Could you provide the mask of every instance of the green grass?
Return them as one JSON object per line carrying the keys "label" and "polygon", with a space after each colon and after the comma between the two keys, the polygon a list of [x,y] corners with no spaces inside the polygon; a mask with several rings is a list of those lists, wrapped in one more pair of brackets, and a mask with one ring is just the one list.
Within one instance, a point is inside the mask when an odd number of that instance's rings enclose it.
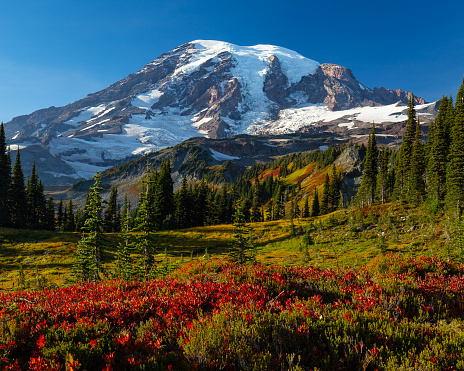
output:
{"label": "green grass", "polygon": [[[340,211],[321,217],[294,220],[295,235],[291,235],[291,221],[284,220],[255,223],[250,223],[258,261],[266,265],[280,264],[285,266],[306,264],[325,267],[340,267],[365,265],[383,253],[400,253],[406,256],[435,256],[455,258],[457,254],[445,232],[450,228],[444,215],[430,216],[424,209],[406,209],[394,204],[375,206],[369,214],[369,210],[353,211]],[[26,283],[31,288],[42,285],[60,286],[68,283],[71,278],[71,269],[74,251],[80,238],[78,233],[51,232],[5,229],[0,228],[0,290],[14,289],[20,286],[20,267],[22,266]],[[233,233],[233,225],[218,225],[179,230],[163,231],[154,234],[155,260],[158,265],[163,264],[165,260],[165,248],[172,263],[194,259],[203,259],[206,248],[212,259],[227,259]],[[115,270],[117,244],[122,240],[118,234],[107,234],[104,267],[109,273]],[[309,229],[316,244],[308,247],[306,255],[303,247],[302,236]],[[385,235],[383,250],[380,246],[380,236]]]}

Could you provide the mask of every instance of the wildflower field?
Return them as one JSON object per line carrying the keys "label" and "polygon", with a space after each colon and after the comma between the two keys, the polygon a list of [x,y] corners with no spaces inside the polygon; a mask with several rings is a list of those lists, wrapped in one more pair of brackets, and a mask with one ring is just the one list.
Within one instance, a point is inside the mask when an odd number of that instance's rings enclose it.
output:
{"label": "wildflower field", "polygon": [[70,285],[64,288],[29,291],[4,292],[0,294],[0,370],[197,370],[237,369],[263,370],[464,370],[464,335],[463,331],[464,287],[464,267],[435,257],[406,258],[394,253],[377,258],[370,264],[359,269],[289,266],[237,265],[216,260],[186,263],[162,278],[143,282],[126,282],[118,280]]}

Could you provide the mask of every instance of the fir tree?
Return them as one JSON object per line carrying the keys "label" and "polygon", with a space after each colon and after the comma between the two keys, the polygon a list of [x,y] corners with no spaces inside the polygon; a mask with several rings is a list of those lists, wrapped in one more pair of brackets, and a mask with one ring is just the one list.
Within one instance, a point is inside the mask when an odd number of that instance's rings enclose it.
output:
{"label": "fir tree", "polygon": [[26,196],[28,208],[28,227],[32,229],[39,229],[42,227],[44,214],[45,214],[45,201],[43,192],[43,188],[37,173],[36,169],[35,160],[32,165],[31,176],[27,183],[26,192]]}
{"label": "fir tree", "polygon": [[375,125],[373,124],[371,133],[369,136],[365,159],[364,162],[364,167],[362,179],[360,189],[358,194],[362,202],[366,202],[370,206],[374,202],[376,190],[378,169],[378,152],[376,139],[375,134]]}
{"label": "fir tree", "polygon": [[219,222],[222,223],[226,223],[230,222],[229,208],[228,205],[227,186],[225,183],[222,188],[221,193],[219,205]]}
{"label": "fir tree", "polygon": [[121,231],[123,234],[123,239],[118,245],[117,253],[118,259],[118,276],[127,281],[131,280],[133,276],[132,262],[130,256],[131,251],[134,249],[134,243],[132,240],[130,232],[130,208],[127,201],[127,196],[126,196],[123,210]]}
{"label": "fir tree", "polygon": [[449,161],[447,166],[446,183],[446,187],[447,191],[446,196],[446,204],[449,209],[453,210],[457,210],[460,216],[464,207],[464,80],[456,98],[454,114],[454,123],[451,134],[451,142],[449,154]]}
{"label": "fir tree", "polygon": [[138,211],[134,231],[138,232],[137,241],[135,244],[135,248],[140,257],[138,264],[139,271],[141,271],[144,279],[147,279],[152,268],[153,264],[153,254],[152,239],[153,227],[147,195],[149,186],[147,178],[142,184],[142,191],[139,196]]}
{"label": "fir tree", "polygon": [[177,224],[179,228],[186,228],[190,226],[190,219],[192,208],[191,202],[189,198],[189,193],[187,181],[185,175],[182,180],[182,184],[177,194],[176,201],[177,206],[175,215]]}
{"label": "fir tree", "polygon": [[45,229],[50,231],[54,231],[55,229],[55,207],[53,199],[50,195],[47,201],[45,213],[44,226]]}
{"label": "fir tree", "polygon": [[6,144],[6,139],[5,135],[3,121],[0,126],[0,227],[4,227],[10,225],[10,212],[8,203],[9,199],[9,194],[11,183],[11,167],[9,155],[7,151]]}
{"label": "fir tree", "polygon": [[385,203],[387,201],[388,191],[388,152],[386,148],[382,147],[380,154],[380,161],[379,170],[377,178],[377,189],[376,193],[381,203]]}
{"label": "fir tree", "polygon": [[306,218],[310,216],[309,203],[308,198],[306,195],[303,208],[302,215],[303,218]]}
{"label": "fir tree", "polygon": [[332,165],[332,178],[329,185],[329,211],[334,211],[338,208],[340,201],[340,178],[339,174],[336,170],[336,167],[334,163]]}
{"label": "fir tree", "polygon": [[58,208],[57,217],[58,230],[61,231],[63,226],[63,220],[64,216],[63,209],[63,202],[61,198],[60,201]]}
{"label": "fir tree", "polygon": [[259,222],[261,221],[260,202],[260,195],[259,182],[257,178],[255,184],[253,188],[253,198],[252,202],[251,221],[254,222]]}
{"label": "fir tree", "polygon": [[112,186],[109,198],[108,205],[105,211],[105,218],[104,216],[105,224],[105,232],[118,232],[120,224],[119,215],[119,207],[117,203],[118,192],[116,186]]}
{"label": "fir tree", "polygon": [[71,197],[68,202],[68,205],[66,211],[66,219],[64,231],[74,232],[76,230],[75,225],[75,219],[73,207],[73,201]]}
{"label": "fir tree", "polygon": [[424,177],[425,173],[425,156],[423,151],[423,147],[421,141],[421,130],[419,120],[416,126],[416,133],[415,140],[413,144],[412,150],[409,181],[410,182],[409,189],[409,201],[414,204],[418,204],[422,202],[425,196],[425,181]]}
{"label": "fir tree", "polygon": [[319,215],[320,213],[320,207],[318,193],[317,188],[315,188],[315,192],[312,204],[311,215],[311,217],[314,217]]}
{"label": "fir tree", "polygon": [[396,173],[395,196],[399,199],[406,199],[409,193],[411,164],[412,148],[415,139],[416,129],[416,115],[414,97],[412,93],[408,102],[408,116],[405,135],[402,140],[396,166],[397,170]]}
{"label": "fir tree", "polygon": [[429,198],[442,201],[446,193],[446,170],[448,159],[449,137],[447,126],[447,115],[449,110],[447,97],[443,97],[440,103],[438,115],[432,127],[431,134],[429,134],[428,147],[427,180],[427,190]]}
{"label": "fir tree", "polygon": [[323,187],[323,191],[320,204],[320,214],[324,215],[328,213],[329,211],[329,195],[330,183],[330,179],[328,174],[326,174],[325,181]]}
{"label": "fir tree", "polygon": [[244,214],[244,201],[240,201],[236,204],[233,219],[234,233],[232,245],[229,251],[229,256],[230,260],[239,264],[244,264],[249,261],[253,259],[252,252],[253,247],[251,243],[251,232],[248,226],[247,226]]}
{"label": "fir tree", "polygon": [[103,249],[104,248],[103,235],[102,203],[101,192],[103,189],[98,171],[94,177],[95,184],[89,190],[88,218],[85,221],[83,228],[87,235],[84,235],[79,242],[78,245],[74,267],[75,276],[80,281],[90,279],[94,281],[100,280],[100,274],[102,271]]}
{"label": "fir tree", "polygon": [[24,177],[21,165],[20,154],[19,147],[16,154],[15,164],[13,168],[11,185],[9,193],[9,198],[10,216],[12,225],[17,228],[24,228],[27,223],[27,211],[26,192],[24,182]]}

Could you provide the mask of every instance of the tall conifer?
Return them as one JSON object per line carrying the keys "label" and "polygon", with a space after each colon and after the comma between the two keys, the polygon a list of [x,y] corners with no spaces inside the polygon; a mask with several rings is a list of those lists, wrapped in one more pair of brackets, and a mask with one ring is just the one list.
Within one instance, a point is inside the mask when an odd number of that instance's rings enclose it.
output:
{"label": "tall conifer", "polygon": [[320,212],[320,209],[319,200],[317,188],[315,188],[315,192],[312,204],[311,215],[313,217],[318,216]]}
{"label": "tall conifer", "polygon": [[19,147],[16,154],[15,164],[13,168],[11,185],[9,195],[10,216],[11,220],[13,226],[17,228],[24,228],[27,223],[27,210],[26,193],[24,181],[24,177],[20,157],[20,152]]}
{"label": "tall conifer", "polygon": [[7,150],[6,143],[6,139],[4,130],[4,126],[3,121],[0,125],[0,226],[4,227],[9,225],[10,221],[10,216],[8,204],[8,197],[11,184],[11,166]]}
{"label": "tall conifer", "polygon": [[451,142],[449,154],[449,160],[447,168],[446,183],[447,194],[446,195],[446,206],[452,210],[457,210],[461,214],[464,207],[464,80],[457,94],[454,115],[454,123],[451,134]]}
{"label": "tall conifer", "polygon": [[419,121],[417,121],[416,130],[416,134],[412,149],[410,170],[409,183],[409,201],[412,203],[419,204],[424,200],[425,196],[425,156],[423,150],[423,146],[421,140],[421,130]]}
{"label": "tall conifer", "polygon": [[378,154],[377,143],[375,135],[375,125],[373,124],[371,133],[369,136],[366,152],[366,156],[364,162],[364,167],[360,189],[358,193],[360,197],[362,202],[366,202],[370,206],[374,201],[377,182],[378,166]]}
{"label": "tall conifer", "polygon": [[447,115],[449,111],[448,103],[449,101],[447,97],[443,97],[440,103],[438,114],[436,119],[432,127],[432,135],[429,135],[428,146],[427,181],[427,192],[430,199],[443,200],[446,192],[446,170],[448,159],[448,153],[449,141],[447,131]]}
{"label": "tall conifer", "polygon": [[320,214],[324,215],[328,213],[329,211],[329,197],[330,179],[328,174],[326,174],[325,179],[325,181],[323,187],[323,191],[320,204]]}
{"label": "tall conifer", "polygon": [[409,192],[411,163],[412,147],[415,139],[416,129],[416,115],[414,97],[412,93],[408,102],[408,116],[405,135],[402,140],[397,161],[396,168],[397,168],[396,175],[395,194],[398,199],[406,199]]}

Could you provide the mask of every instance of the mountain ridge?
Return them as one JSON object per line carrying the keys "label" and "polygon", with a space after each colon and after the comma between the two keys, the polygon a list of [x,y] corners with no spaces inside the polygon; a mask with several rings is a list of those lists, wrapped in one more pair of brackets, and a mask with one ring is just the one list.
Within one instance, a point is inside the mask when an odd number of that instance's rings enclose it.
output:
{"label": "mountain ridge", "polygon": [[[395,105],[399,102],[405,103],[410,93],[382,88],[371,89],[358,82],[350,70],[339,65],[316,62],[288,49],[270,45],[243,47],[228,43],[208,40],[197,40],[182,45],[162,55],[135,72],[108,87],[62,107],[52,107],[17,117],[4,125],[9,144],[33,152],[39,166],[48,162],[47,158],[53,157],[54,167],[42,171],[47,183],[69,183],[92,175],[95,170],[102,170],[134,156],[172,146],[192,137],[224,138],[243,133],[266,135],[301,132],[333,124],[335,131],[344,132],[371,121],[372,114],[366,122],[361,110],[394,104],[389,111],[378,116],[381,122],[401,122],[405,107]],[[417,104],[426,104],[422,98],[414,98]]]}

